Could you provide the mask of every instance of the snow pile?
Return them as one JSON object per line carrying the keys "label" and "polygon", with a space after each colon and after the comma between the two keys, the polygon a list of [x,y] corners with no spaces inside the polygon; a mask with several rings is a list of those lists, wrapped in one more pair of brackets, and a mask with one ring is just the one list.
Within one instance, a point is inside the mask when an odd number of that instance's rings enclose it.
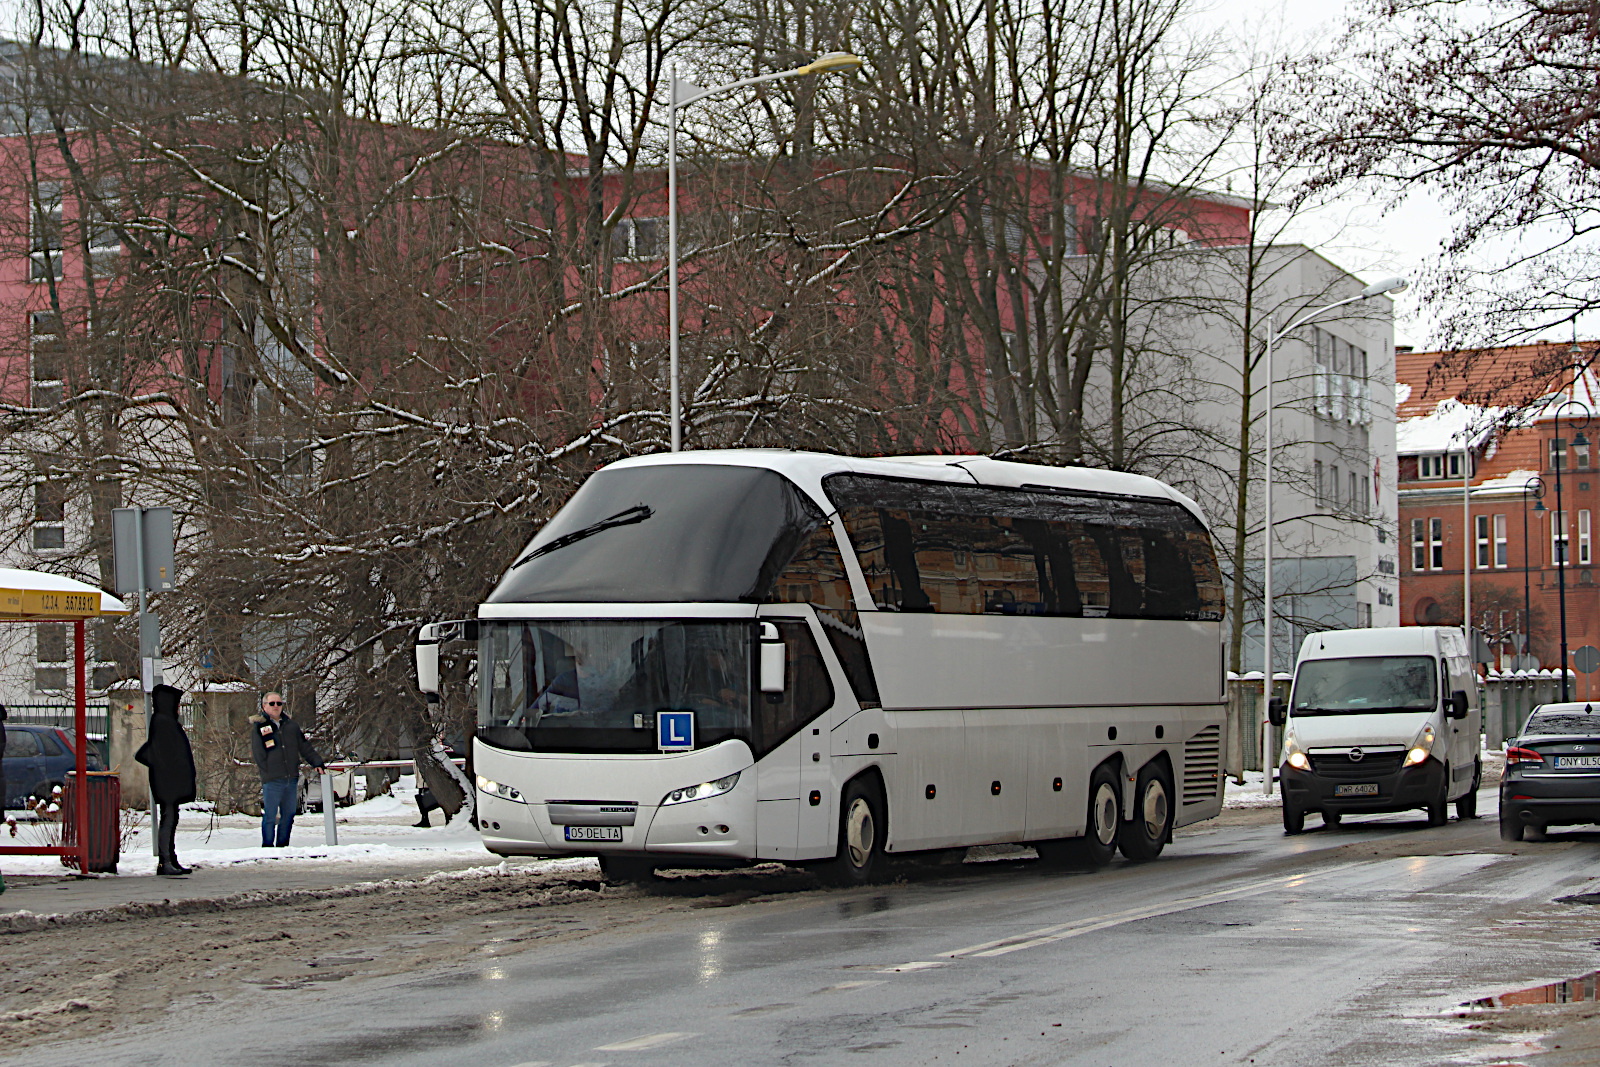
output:
{"label": "snow pile", "polygon": [[1272,794],[1266,796],[1262,792],[1262,773],[1258,771],[1244,771],[1245,785],[1237,784],[1231,773],[1227,778],[1224,805],[1224,809],[1268,807],[1275,808],[1281,806],[1276,785]]}
{"label": "snow pile", "polygon": [[1440,400],[1431,414],[1401,420],[1396,428],[1396,446],[1398,455],[1408,455],[1459,450],[1467,443],[1474,447],[1493,434],[1510,409],[1492,406],[1488,407],[1463,403],[1453,398]]}
{"label": "snow pile", "polygon": [[[240,814],[215,816],[206,802],[183,805],[175,844],[181,863],[197,869],[232,867],[244,864],[358,863],[373,866],[437,861],[448,864],[479,859],[489,864],[497,861],[483,846],[478,831],[460,816],[445,826],[441,812],[431,812],[432,827],[418,828],[414,778],[406,775],[393,788],[393,793],[337,810],[339,845],[326,846],[323,815],[303,812],[297,817],[290,846],[281,849],[260,847],[260,818]],[[118,875],[136,876],[153,875],[156,867],[147,820],[123,845]],[[60,875],[65,869],[55,856],[7,856],[0,863],[0,872],[23,875]],[[44,844],[46,826],[19,825],[19,835],[11,844]]]}

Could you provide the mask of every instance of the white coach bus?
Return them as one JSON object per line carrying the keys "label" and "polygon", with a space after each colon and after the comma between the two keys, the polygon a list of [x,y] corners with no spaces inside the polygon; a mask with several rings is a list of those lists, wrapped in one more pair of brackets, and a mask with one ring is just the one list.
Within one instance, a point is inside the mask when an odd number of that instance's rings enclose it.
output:
{"label": "white coach bus", "polygon": [[1175,827],[1218,815],[1221,807],[1220,741],[1223,726],[1222,585],[1208,531],[1196,504],[1163,483],[1143,476],[961,456],[867,459],[775,449],[662,454],[625,460],[598,470],[516,558],[473,621],[424,626],[416,651],[421,688],[437,693],[439,642],[477,637],[477,816],[486,847],[501,855],[596,855],[610,877],[644,879],[657,867],[725,866],[772,859],[816,866],[842,883],[881,876],[888,855],[1001,842],[1031,842],[1044,859],[1105,864],[1119,847],[1131,861],[1157,857]]}

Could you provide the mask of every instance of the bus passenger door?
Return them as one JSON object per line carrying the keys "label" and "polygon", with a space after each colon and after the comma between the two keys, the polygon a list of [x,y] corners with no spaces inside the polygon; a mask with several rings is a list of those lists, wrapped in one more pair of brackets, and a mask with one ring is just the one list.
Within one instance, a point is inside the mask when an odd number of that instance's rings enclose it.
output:
{"label": "bus passenger door", "polygon": [[[785,648],[784,690],[780,693],[755,692],[756,716],[761,737],[785,740],[762,761],[763,775],[770,761],[774,778],[796,778],[797,822],[792,832],[795,843],[792,858],[819,858],[830,854],[834,841],[838,799],[831,781],[830,736],[830,711],[837,697],[809,619],[777,616],[762,611],[761,621],[776,624]],[[757,843],[763,856],[771,854]]]}

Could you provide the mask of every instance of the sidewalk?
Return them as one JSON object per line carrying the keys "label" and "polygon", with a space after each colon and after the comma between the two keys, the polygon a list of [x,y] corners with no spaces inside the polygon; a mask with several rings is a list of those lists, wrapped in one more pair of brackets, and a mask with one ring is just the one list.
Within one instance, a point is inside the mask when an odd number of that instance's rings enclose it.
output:
{"label": "sidewalk", "polygon": [[[255,892],[322,890],[382,880],[409,879],[499,865],[502,859],[486,851],[476,830],[459,818],[446,827],[439,812],[432,813],[433,828],[416,828],[417,811],[406,778],[394,793],[338,810],[339,846],[324,845],[324,825],[321,813],[299,815],[289,848],[260,848],[260,820],[244,815],[214,816],[202,805],[187,805],[181,814],[176,841],[178,857],[195,872],[185,878],[156,878],[148,824],[137,831],[123,847],[117,874],[78,879],[53,856],[7,856],[0,859],[7,890],[0,898],[0,920],[24,911],[38,915],[65,914],[125,905],[208,900]],[[26,844],[43,837],[44,828],[23,823],[11,843]]]}

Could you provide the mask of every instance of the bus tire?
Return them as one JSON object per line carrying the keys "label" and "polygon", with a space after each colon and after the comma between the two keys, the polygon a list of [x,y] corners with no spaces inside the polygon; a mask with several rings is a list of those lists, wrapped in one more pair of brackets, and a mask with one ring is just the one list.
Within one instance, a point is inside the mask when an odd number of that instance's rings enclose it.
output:
{"label": "bus tire", "polygon": [[887,823],[882,792],[875,777],[863,774],[846,784],[841,796],[838,851],[834,860],[821,866],[817,872],[827,883],[843,886],[866,885],[885,877],[888,864],[884,851]]}
{"label": "bus tire", "polygon": [[603,875],[608,882],[646,884],[656,880],[654,861],[634,856],[602,855],[598,860]]}
{"label": "bus tire", "polygon": [[1148,764],[1139,772],[1135,793],[1135,806],[1132,820],[1122,824],[1117,839],[1120,850],[1129,861],[1137,863],[1152,861],[1160,855],[1169,837],[1174,816],[1170,776],[1159,762]]}
{"label": "bus tire", "polygon": [[1073,840],[1075,857],[1079,865],[1091,868],[1105,867],[1116,855],[1118,838],[1123,830],[1122,820],[1120,778],[1109,762],[1096,768],[1090,778],[1088,794],[1088,805],[1084,835]]}

